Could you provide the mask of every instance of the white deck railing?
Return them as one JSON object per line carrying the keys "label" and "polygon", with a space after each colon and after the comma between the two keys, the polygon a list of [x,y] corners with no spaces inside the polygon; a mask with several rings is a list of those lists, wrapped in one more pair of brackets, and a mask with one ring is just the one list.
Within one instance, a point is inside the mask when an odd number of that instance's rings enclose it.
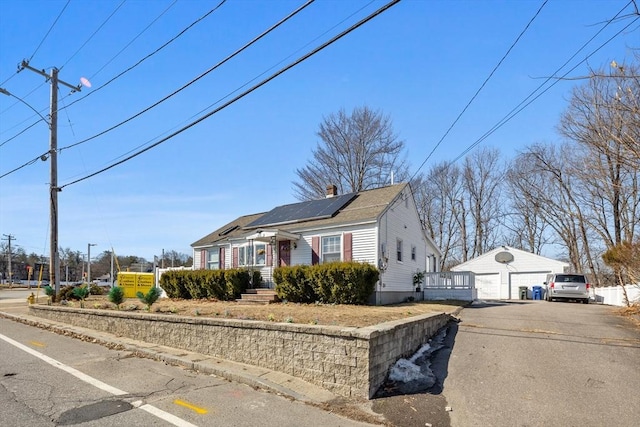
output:
{"label": "white deck railing", "polygon": [[475,276],[473,272],[454,272],[450,271],[448,272],[426,272],[424,279],[425,280],[424,287],[426,289],[475,289]]}

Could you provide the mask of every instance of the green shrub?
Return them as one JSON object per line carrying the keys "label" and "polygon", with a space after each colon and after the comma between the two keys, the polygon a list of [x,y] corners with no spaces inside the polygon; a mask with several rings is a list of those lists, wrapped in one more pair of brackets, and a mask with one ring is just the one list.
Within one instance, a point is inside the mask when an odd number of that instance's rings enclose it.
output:
{"label": "green shrub", "polygon": [[[234,269],[230,270],[225,270],[226,293],[222,299],[227,300],[232,300],[240,297],[242,293],[246,291],[250,284],[250,280],[251,276],[248,270],[242,269]],[[261,280],[260,273],[257,271],[253,273],[258,273],[258,284]]]}
{"label": "green shrub", "polygon": [[146,311],[150,311],[151,306],[157,301],[161,293],[160,289],[154,286],[150,288],[148,292],[144,295],[140,290],[136,294],[137,298],[142,302],[146,304]]}
{"label": "green shrub", "polygon": [[47,285],[46,284],[43,288],[45,293],[48,297],[48,304],[51,305],[51,302],[55,302],[55,291],[51,286]]}
{"label": "green shrub", "polygon": [[350,262],[336,262],[332,263],[309,266],[280,267],[274,270],[274,280],[276,284],[276,291],[280,299],[306,303],[315,302],[343,304],[366,304],[375,289],[375,285],[379,278],[379,273],[376,267],[366,263]]}
{"label": "green shrub", "polygon": [[90,294],[89,287],[86,285],[82,285],[84,286],[79,286],[72,289],[72,295],[76,298],[80,300],[81,304],[81,308],[84,308],[84,301],[86,297]]}
{"label": "green shrub", "polygon": [[70,285],[61,288],[59,294],[59,299],[60,301],[64,300],[68,301],[73,300],[79,300],[80,298],[75,295],[73,290],[77,287]]}
{"label": "green shrub", "polygon": [[276,293],[280,299],[300,303],[310,303],[317,300],[317,296],[314,291],[311,283],[309,271],[310,267],[305,265],[287,267],[279,267],[273,270],[273,279],[276,284]]}
{"label": "green shrub", "polygon": [[103,295],[104,293],[104,289],[101,287],[95,284],[92,284],[90,288],[90,294],[93,295]]}
{"label": "green shrub", "polygon": [[122,304],[124,300],[124,291],[122,287],[118,286],[115,286],[110,289],[108,296],[109,301],[116,305],[116,307],[119,311],[120,307],[120,304]]}
{"label": "green shrub", "polygon": [[185,281],[183,280],[184,274],[190,271],[168,271],[161,275],[160,281],[160,285],[170,299],[171,298],[189,299],[190,295],[185,285]]}
{"label": "green shrub", "polygon": [[[249,287],[251,275],[247,269],[230,269],[228,270],[190,270],[170,271],[163,274],[160,279],[160,286],[166,291],[168,298],[191,299],[212,298],[220,300],[229,300],[237,298]],[[259,271],[253,271],[254,283],[262,283],[262,278]]]}

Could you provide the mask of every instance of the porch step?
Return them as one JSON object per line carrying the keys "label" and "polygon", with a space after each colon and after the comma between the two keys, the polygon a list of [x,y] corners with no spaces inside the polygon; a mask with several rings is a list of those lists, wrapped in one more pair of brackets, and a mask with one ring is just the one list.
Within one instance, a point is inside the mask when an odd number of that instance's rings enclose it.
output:
{"label": "porch step", "polygon": [[276,293],[273,289],[247,289],[245,293],[241,294],[241,298],[235,301],[241,303],[256,304],[267,304],[280,301],[279,300]]}

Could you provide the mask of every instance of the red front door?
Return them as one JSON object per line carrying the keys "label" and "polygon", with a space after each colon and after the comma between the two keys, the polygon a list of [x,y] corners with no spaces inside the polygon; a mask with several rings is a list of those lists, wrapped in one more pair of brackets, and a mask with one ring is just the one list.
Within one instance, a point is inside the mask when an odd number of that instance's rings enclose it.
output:
{"label": "red front door", "polygon": [[288,241],[280,241],[278,244],[278,250],[279,266],[289,266],[290,264],[290,241],[286,240]]}

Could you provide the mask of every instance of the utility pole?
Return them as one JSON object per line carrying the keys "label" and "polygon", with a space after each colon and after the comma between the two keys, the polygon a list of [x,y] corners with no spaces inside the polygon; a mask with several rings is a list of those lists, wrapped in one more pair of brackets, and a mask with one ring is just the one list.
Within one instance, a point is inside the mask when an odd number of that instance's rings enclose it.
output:
{"label": "utility pole", "polygon": [[19,70],[28,69],[45,77],[51,83],[50,110],[50,147],[49,151],[50,163],[50,221],[51,225],[50,242],[50,283],[54,285],[56,297],[60,290],[59,266],[58,223],[58,192],[61,191],[57,183],[57,123],[58,83],[70,88],[73,92],[81,90],[82,84],[75,86],[58,79],[58,69],[53,67],[48,75],[44,70],[39,70],[30,66],[27,60],[22,60]]}
{"label": "utility pole", "polygon": [[15,236],[4,234],[2,235],[6,237],[7,238],[2,240],[8,240],[8,265],[9,283],[10,289],[12,286],[12,258],[11,243],[12,239],[15,239]]}
{"label": "utility pole", "polygon": [[90,250],[91,246],[97,246],[97,244],[93,244],[89,243],[88,245],[87,260],[87,286],[89,290],[91,286],[91,261]]}

